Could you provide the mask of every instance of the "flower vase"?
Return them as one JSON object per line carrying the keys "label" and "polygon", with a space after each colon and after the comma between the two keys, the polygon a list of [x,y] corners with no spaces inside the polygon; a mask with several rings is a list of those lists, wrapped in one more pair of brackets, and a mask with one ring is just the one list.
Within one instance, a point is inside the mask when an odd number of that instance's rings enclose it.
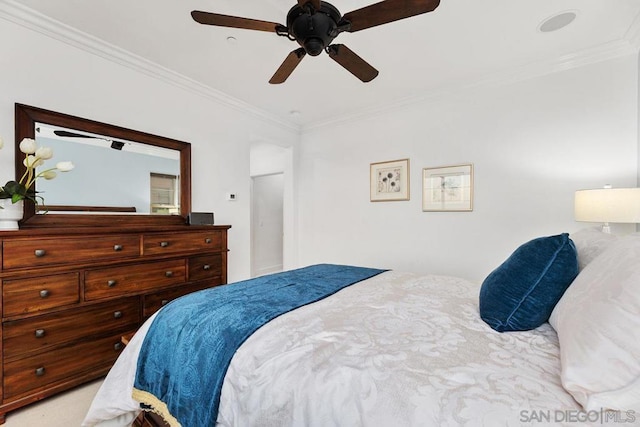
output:
{"label": "flower vase", "polygon": [[15,203],[12,203],[11,199],[4,199],[0,199],[0,230],[19,230],[18,222],[23,218],[23,199]]}

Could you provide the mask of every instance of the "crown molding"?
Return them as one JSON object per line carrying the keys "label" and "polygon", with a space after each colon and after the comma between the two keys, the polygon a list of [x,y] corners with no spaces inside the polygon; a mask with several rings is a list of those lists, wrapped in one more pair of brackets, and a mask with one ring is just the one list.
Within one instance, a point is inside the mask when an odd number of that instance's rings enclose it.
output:
{"label": "crown molding", "polygon": [[626,32],[624,37],[636,50],[640,50],[640,13],[638,13],[635,18],[627,32]]}
{"label": "crown molding", "polygon": [[640,45],[640,15],[636,19],[636,30],[633,36],[638,40],[634,42],[626,38],[549,60],[544,60],[515,67],[481,77],[472,81],[462,82],[455,82],[449,85],[398,100],[396,102],[373,106],[350,114],[321,121],[302,127],[302,133],[329,126],[331,127],[339,125],[399,111],[419,104],[439,102],[458,93],[486,88],[494,88],[585,66],[637,53]]}
{"label": "crown molding", "polygon": [[203,97],[271,124],[299,134],[300,126],[282,119],[254,106],[201,83],[112,44],[62,23],[12,0],[1,0],[0,5],[0,17],[51,38],[118,64],[166,83]]}

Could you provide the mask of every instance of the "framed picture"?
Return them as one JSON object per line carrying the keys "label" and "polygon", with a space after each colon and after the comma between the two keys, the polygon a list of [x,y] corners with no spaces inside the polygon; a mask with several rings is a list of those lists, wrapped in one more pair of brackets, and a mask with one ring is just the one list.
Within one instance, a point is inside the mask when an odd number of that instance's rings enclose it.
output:
{"label": "framed picture", "polygon": [[423,169],[423,211],[473,211],[473,164],[458,165]]}
{"label": "framed picture", "polygon": [[370,199],[372,202],[383,201],[398,201],[409,200],[410,196],[409,181],[409,159],[402,159],[400,160],[372,163],[370,166]]}

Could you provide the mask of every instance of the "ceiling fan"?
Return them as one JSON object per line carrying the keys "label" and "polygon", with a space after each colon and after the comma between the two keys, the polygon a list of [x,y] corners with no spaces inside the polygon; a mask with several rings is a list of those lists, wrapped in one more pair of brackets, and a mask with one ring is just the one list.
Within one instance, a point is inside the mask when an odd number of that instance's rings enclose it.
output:
{"label": "ceiling fan", "polygon": [[191,11],[192,18],[199,23],[209,25],[272,32],[296,42],[302,46],[289,54],[270,80],[271,85],[285,82],[306,54],[317,56],[324,50],[335,61],[363,82],[369,82],[379,74],[377,70],[343,44],[330,44],[342,32],[354,32],[433,11],[438,7],[440,0],[385,0],[348,13],[342,16],[336,7],[327,2],[319,0],[298,0],[298,3],[291,8],[287,15],[286,26],[272,22],[199,11]]}
{"label": "ceiling fan", "polygon": [[119,141],[113,140],[105,138],[88,135],[62,130],[54,130],[54,134],[60,137],[75,138],[79,138],[94,139],[103,140],[111,143],[111,148],[118,150],[122,150],[126,143]]}

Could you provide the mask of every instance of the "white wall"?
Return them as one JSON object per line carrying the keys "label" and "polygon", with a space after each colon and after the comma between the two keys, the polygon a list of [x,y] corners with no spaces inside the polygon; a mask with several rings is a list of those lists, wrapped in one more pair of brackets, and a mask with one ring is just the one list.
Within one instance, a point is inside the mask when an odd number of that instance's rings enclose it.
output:
{"label": "white wall", "polygon": [[250,276],[250,212],[249,197],[241,197],[235,202],[225,201],[225,192],[233,192],[248,196],[250,187],[249,158],[250,143],[258,135],[268,140],[276,140],[286,146],[294,145],[299,139],[297,132],[253,114],[245,113],[190,90],[160,80],[10,22],[0,19],[0,68],[0,132],[6,143],[0,154],[0,182],[14,178],[13,144],[14,136],[14,102],[22,103],[190,142],[192,146],[192,194],[194,211],[214,211],[216,224],[232,224],[229,236],[229,280],[243,279]]}
{"label": "white wall", "polygon": [[298,267],[296,237],[297,230],[296,189],[296,178],[295,155],[296,151],[294,147],[285,148],[273,141],[257,141],[251,145],[250,156],[250,173],[252,177],[282,173],[284,181],[283,200],[283,268],[286,270]]}
{"label": "white wall", "polygon": [[[480,281],[521,243],[535,237],[572,231],[590,225],[573,222],[573,196],[576,189],[599,187],[607,183],[617,186],[636,186],[638,151],[637,123],[638,93],[637,58],[633,55],[503,86],[478,88],[454,93],[394,112],[337,126],[320,128],[304,133],[300,148],[299,213],[299,256],[301,265],[319,262],[338,262],[428,273],[456,275]],[[475,165],[474,211],[470,213],[421,212],[421,168],[467,163]],[[369,198],[369,163],[410,157],[411,165],[411,201],[370,203]]]}
{"label": "white wall", "polygon": [[284,246],[283,238],[284,226],[283,214],[284,188],[284,173],[275,174],[252,177],[252,249],[251,253],[252,261],[252,277],[283,271]]}

